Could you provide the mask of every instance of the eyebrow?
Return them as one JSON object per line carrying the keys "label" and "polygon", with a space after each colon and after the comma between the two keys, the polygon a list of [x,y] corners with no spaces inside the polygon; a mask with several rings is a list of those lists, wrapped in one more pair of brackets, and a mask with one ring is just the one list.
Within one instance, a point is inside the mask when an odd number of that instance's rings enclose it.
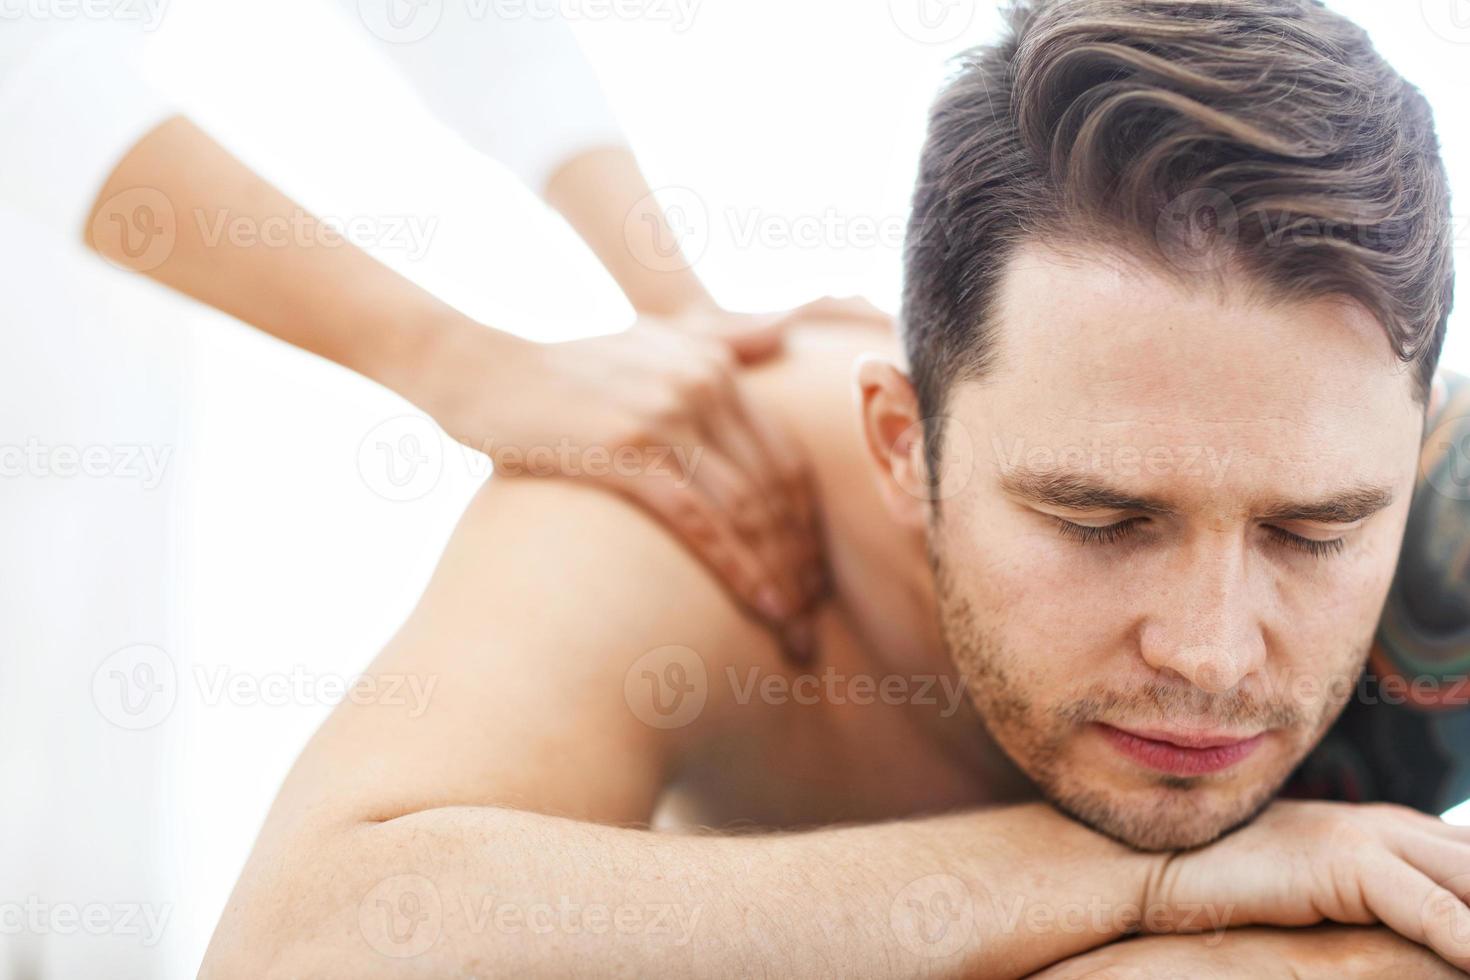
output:
{"label": "eyebrow", "polygon": [[[1164,515],[1174,514],[1177,510],[1161,497],[1129,493],[1108,485],[1091,476],[1063,471],[1040,471],[1016,467],[1001,473],[1001,488],[1011,495],[1034,502],[1072,510],[1123,510]],[[1274,500],[1265,504],[1260,515],[1262,519],[1278,521],[1303,521],[1336,524],[1351,524],[1365,519],[1390,505],[1395,497],[1391,489],[1382,486],[1360,483],[1315,500],[1305,501]]]}

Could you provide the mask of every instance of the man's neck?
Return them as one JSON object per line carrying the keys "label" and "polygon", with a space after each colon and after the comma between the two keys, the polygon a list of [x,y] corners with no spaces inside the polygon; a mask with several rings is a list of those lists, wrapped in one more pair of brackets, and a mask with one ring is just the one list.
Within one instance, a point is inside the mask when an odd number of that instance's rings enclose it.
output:
{"label": "man's neck", "polygon": [[[900,676],[910,683],[934,677],[934,690],[964,691],[964,681],[948,656],[941,631],[933,574],[927,559],[924,536],[893,521],[882,502],[863,443],[851,388],[854,363],[865,352],[897,357],[897,344],[891,333],[869,327],[844,328],[825,323],[811,331],[797,331],[789,340],[790,355],[758,394],[760,405],[773,410],[806,450],[818,488],[835,605],[848,620],[880,673]],[[1002,798],[1031,794],[1029,784],[988,736],[968,696],[961,694],[951,703],[938,699],[950,711],[916,704],[912,719],[956,766],[979,777]]]}

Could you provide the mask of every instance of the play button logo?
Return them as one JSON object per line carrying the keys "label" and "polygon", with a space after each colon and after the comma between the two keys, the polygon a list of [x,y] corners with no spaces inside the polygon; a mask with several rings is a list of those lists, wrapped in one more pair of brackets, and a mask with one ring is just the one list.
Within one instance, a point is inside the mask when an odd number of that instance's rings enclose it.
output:
{"label": "play button logo", "polygon": [[358,10],[360,18],[369,31],[379,38],[390,43],[407,44],[422,40],[434,31],[442,18],[444,0],[358,0]]}
{"label": "play button logo", "polygon": [[1470,44],[1470,0],[1421,0],[1421,10],[1426,23],[1434,34],[1446,41],[1456,44]]}

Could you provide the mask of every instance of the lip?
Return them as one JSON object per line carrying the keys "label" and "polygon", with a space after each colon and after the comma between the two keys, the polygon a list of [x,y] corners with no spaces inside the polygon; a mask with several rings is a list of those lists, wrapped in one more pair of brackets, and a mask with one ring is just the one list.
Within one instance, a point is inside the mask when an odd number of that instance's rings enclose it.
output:
{"label": "lip", "polygon": [[1122,755],[1148,768],[1178,776],[1197,776],[1223,771],[1239,763],[1259,748],[1266,736],[1264,732],[1249,736],[1194,731],[1130,730],[1096,722],[1096,727]]}

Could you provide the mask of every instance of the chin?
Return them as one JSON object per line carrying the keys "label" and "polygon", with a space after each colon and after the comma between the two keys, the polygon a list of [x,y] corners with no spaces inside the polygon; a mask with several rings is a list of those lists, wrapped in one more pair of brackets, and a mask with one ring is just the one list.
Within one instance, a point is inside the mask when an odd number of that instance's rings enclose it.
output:
{"label": "chin", "polygon": [[1173,780],[1144,789],[1121,791],[1107,787],[1071,784],[1041,787],[1046,797],[1056,808],[1097,832],[1137,850],[1154,852],[1186,850],[1206,845],[1253,820],[1273,799],[1283,780],[1243,787],[1190,785],[1188,780]]}

